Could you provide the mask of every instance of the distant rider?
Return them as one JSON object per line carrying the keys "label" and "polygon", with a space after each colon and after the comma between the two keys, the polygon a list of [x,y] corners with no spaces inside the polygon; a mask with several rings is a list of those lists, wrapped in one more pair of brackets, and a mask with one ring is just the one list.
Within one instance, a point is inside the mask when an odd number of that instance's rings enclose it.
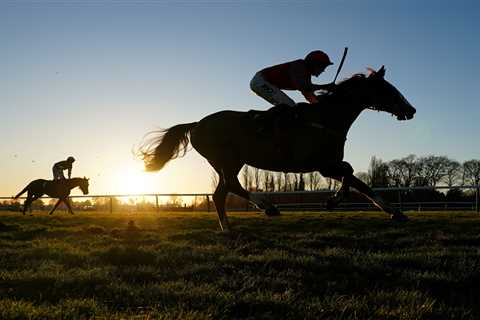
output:
{"label": "distant rider", "polygon": [[72,167],[73,162],[75,162],[75,159],[71,156],[65,160],[55,163],[52,169],[53,173],[53,180],[61,180],[61,179],[65,180],[65,177],[63,172],[64,170],[68,170],[68,179],[72,178],[71,177]]}
{"label": "distant rider", "polygon": [[254,92],[272,105],[283,104],[291,106],[295,106],[295,102],[281,90],[299,90],[308,102],[312,104],[318,102],[317,98],[314,93],[317,90],[321,90],[332,91],[336,85],[333,83],[321,85],[311,83],[311,76],[318,77],[328,66],[333,64],[330,60],[327,54],[320,50],[316,50],[309,53],[304,59],[300,59],[280,64],[265,68],[256,73],[250,83],[250,87]]}

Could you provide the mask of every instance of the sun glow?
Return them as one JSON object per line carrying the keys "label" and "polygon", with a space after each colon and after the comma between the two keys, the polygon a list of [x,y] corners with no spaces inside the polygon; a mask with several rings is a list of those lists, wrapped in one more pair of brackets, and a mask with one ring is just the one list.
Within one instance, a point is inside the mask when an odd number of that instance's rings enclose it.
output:
{"label": "sun glow", "polygon": [[142,165],[137,163],[128,164],[122,165],[114,169],[111,176],[111,183],[110,190],[116,194],[134,195],[141,194],[150,194],[158,192],[158,176],[145,172]]}

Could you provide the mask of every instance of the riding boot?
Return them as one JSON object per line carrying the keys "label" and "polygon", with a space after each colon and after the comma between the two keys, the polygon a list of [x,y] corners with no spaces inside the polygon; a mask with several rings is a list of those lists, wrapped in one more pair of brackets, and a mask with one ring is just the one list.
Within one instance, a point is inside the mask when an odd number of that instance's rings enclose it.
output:
{"label": "riding boot", "polygon": [[278,118],[283,116],[291,107],[285,104],[279,104],[269,109],[263,113],[259,115],[254,118],[258,125],[257,132],[262,135],[268,134],[268,132],[275,131],[277,126],[278,127],[279,123]]}

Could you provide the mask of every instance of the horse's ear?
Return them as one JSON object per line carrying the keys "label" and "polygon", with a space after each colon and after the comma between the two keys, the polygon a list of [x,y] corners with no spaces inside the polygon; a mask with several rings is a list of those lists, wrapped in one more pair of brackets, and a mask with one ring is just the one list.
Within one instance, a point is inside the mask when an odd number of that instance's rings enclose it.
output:
{"label": "horse's ear", "polygon": [[384,65],[382,65],[382,66],[376,73],[378,76],[383,78],[385,75],[385,70],[386,72]]}

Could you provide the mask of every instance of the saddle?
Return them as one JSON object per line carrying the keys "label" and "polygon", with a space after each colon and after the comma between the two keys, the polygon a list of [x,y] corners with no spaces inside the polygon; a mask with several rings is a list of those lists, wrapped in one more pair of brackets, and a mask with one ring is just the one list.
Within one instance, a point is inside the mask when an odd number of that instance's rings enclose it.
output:
{"label": "saddle", "polygon": [[304,109],[313,107],[307,103],[299,103],[294,107],[284,104],[276,105],[265,111],[252,110],[248,111],[248,115],[257,125],[257,132],[261,134],[266,134],[272,132],[277,136],[286,128],[293,128],[305,125],[306,122]]}

